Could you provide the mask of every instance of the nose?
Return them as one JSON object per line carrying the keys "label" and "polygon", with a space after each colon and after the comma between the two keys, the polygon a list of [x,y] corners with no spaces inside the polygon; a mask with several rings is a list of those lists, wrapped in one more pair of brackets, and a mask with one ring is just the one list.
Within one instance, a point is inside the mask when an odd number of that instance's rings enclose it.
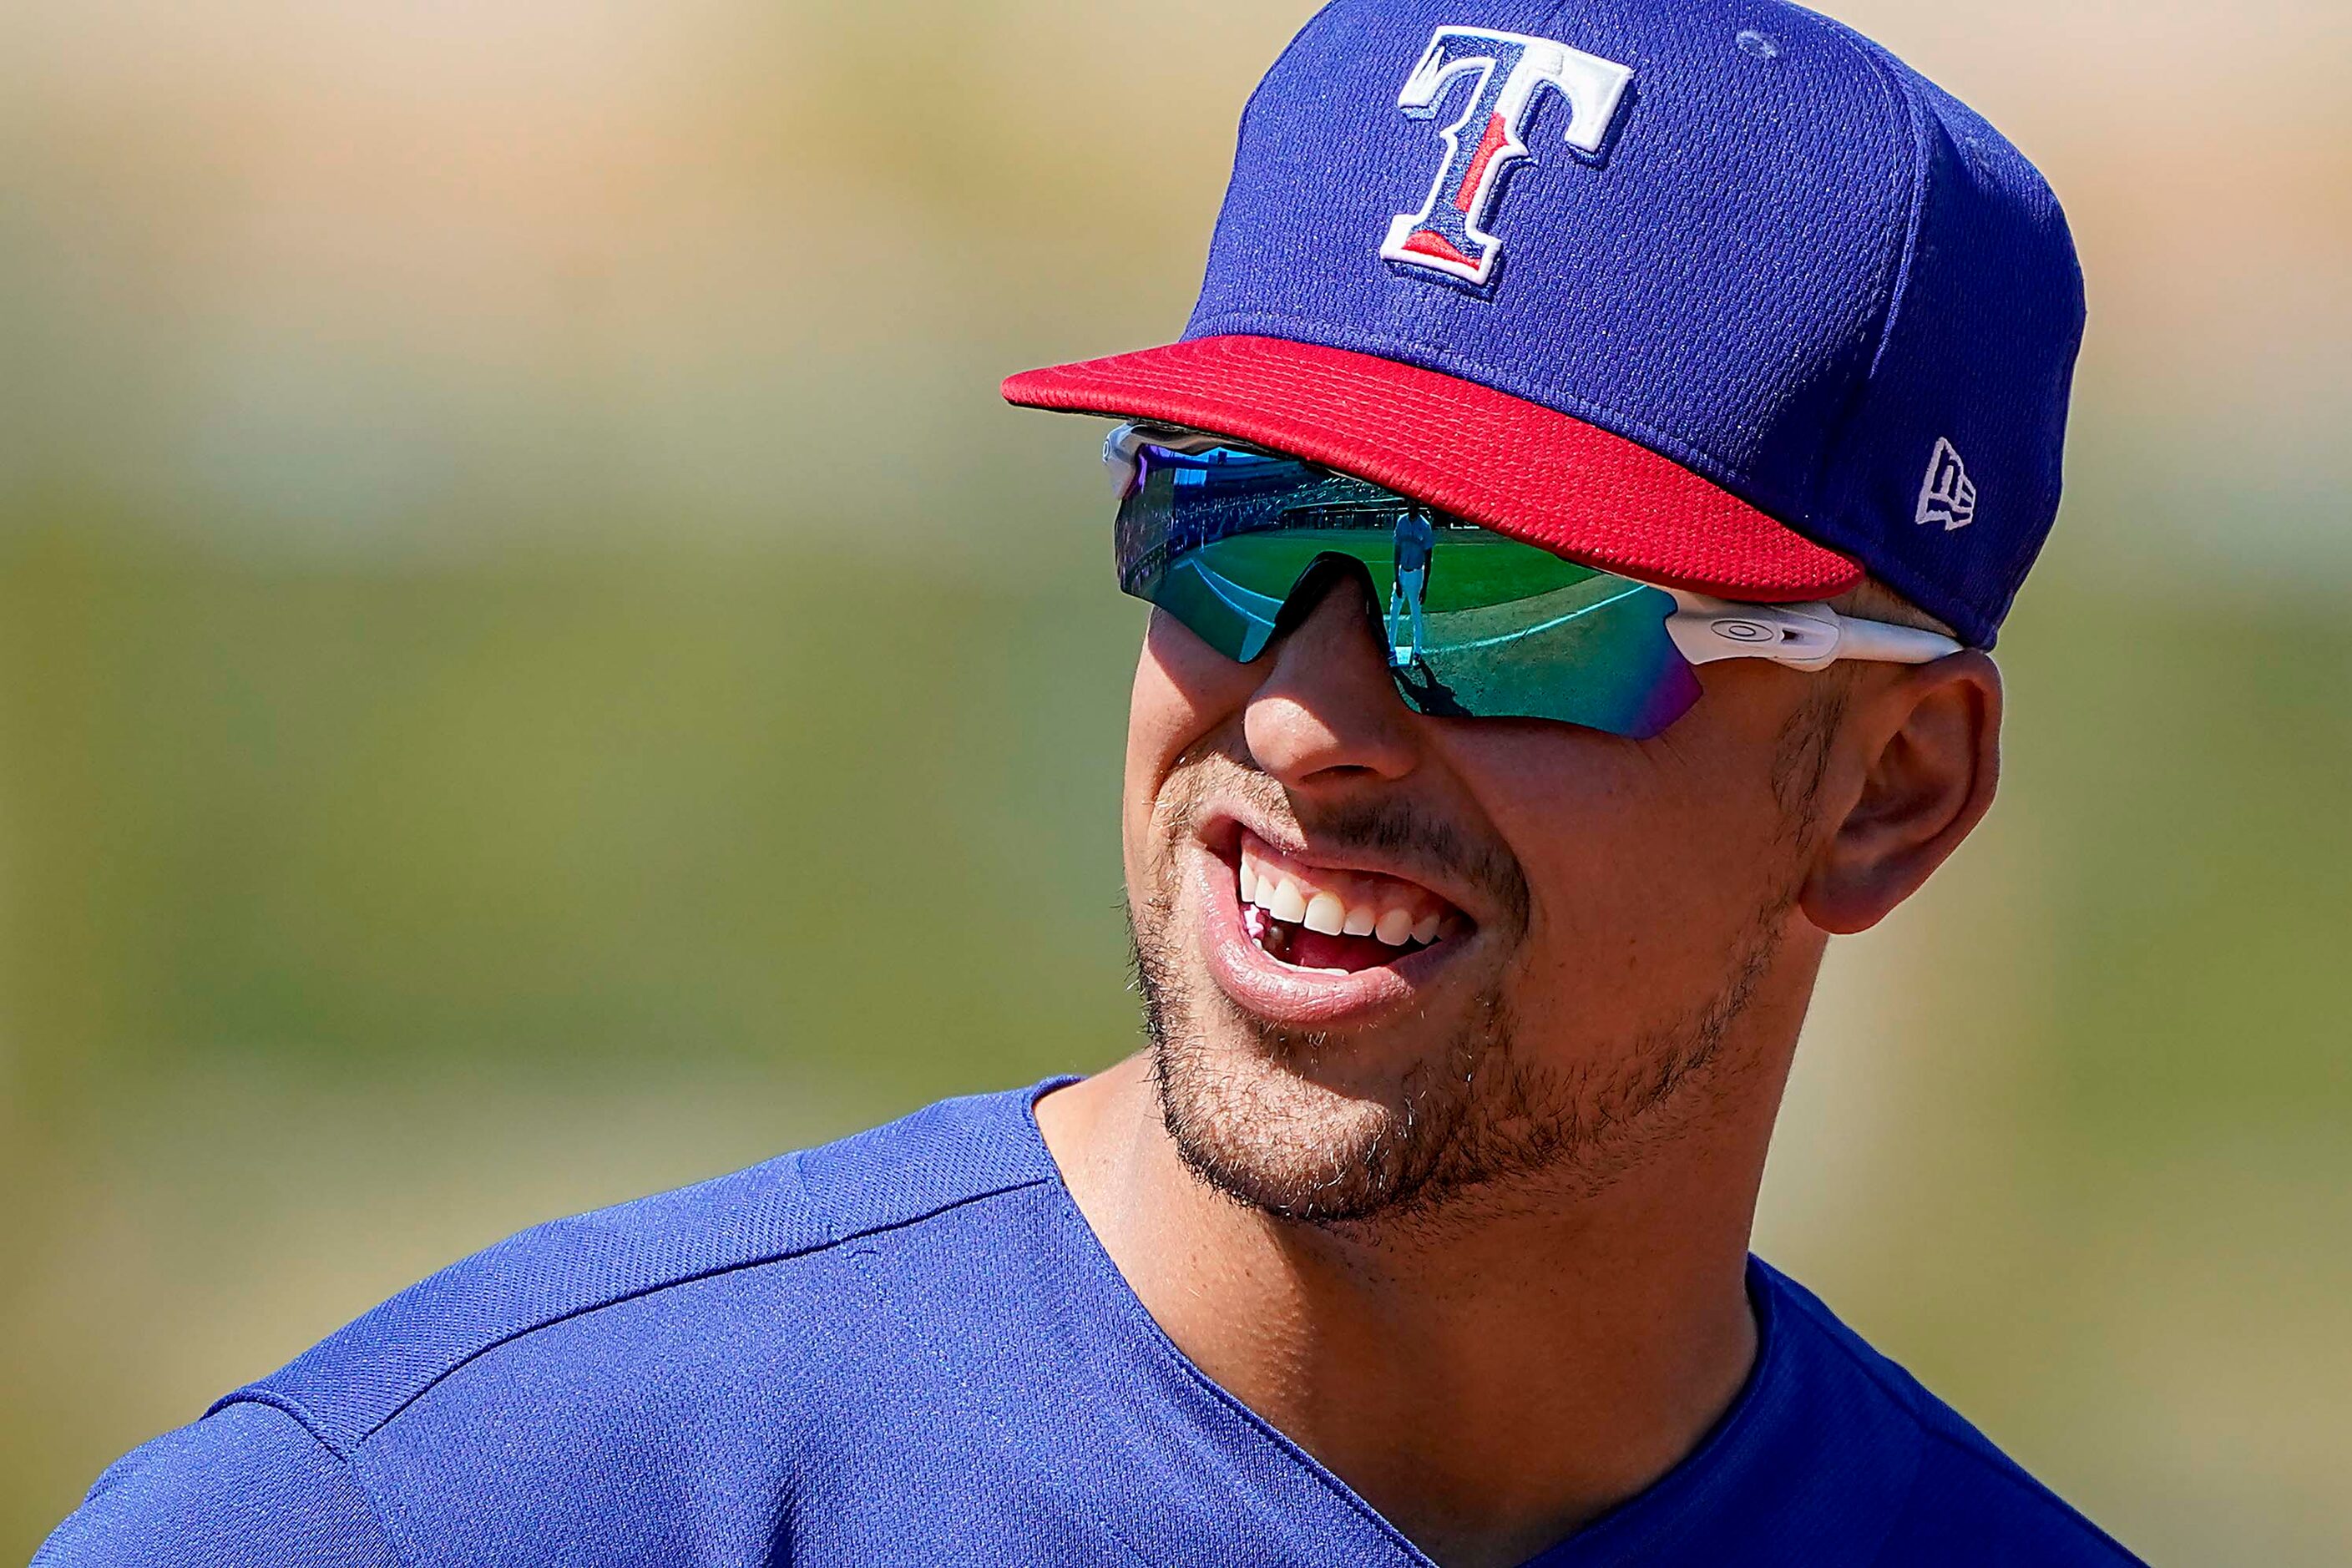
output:
{"label": "nose", "polygon": [[1412,713],[1403,705],[1389,670],[1386,647],[1369,612],[1371,588],[1360,572],[1329,572],[1306,591],[1316,595],[1301,619],[1265,653],[1266,672],[1244,710],[1244,739],[1255,763],[1288,788],[1309,791],[1339,784],[1402,779],[1418,760]]}

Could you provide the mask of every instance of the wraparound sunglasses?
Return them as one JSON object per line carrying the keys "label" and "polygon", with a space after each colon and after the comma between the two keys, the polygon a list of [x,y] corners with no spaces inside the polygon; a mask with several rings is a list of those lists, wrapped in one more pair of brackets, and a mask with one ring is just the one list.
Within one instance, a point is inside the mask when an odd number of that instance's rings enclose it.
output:
{"label": "wraparound sunglasses", "polygon": [[1409,708],[1432,716],[1547,718],[1637,740],[1654,736],[1689,710],[1702,691],[1692,667],[1731,658],[1759,658],[1811,671],[1843,659],[1920,664],[1959,651],[1961,644],[1934,632],[1843,616],[1824,604],[1746,605],[1598,571],[1327,468],[1202,433],[1128,424],[1112,431],[1104,453],[1120,489],[1115,543],[1120,588],[1164,610],[1227,658],[1248,663],[1265,649],[1303,584],[1330,566],[1360,565],[1385,610],[1378,618],[1395,686]]}

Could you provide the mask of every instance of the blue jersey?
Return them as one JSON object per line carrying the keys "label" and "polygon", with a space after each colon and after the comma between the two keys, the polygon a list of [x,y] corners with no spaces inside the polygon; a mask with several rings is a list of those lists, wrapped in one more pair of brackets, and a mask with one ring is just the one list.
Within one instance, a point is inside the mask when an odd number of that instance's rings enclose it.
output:
{"label": "blue jersey", "polygon": [[[881,1129],[708,1184],[529,1231],[428,1279],[110,1469],[35,1560],[39,1568],[389,1568],[394,1565],[1080,1564],[1428,1566],[1428,1560],[1342,1482],[1201,1373],[1152,1322],[1076,1211],[1034,1127],[1032,1091],[947,1102]],[[1760,1263],[1750,1273],[1761,1348],[1746,1389],[1700,1447],[1655,1485],[1536,1560],[1540,1566],[2123,1564],[2131,1559],[1798,1288]]]}

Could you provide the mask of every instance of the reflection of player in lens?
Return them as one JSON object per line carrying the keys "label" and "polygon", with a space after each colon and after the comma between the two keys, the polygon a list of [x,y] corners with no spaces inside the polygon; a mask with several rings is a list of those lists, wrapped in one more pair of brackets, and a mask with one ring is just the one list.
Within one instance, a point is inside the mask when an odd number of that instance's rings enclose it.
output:
{"label": "reflection of player in lens", "polygon": [[[1419,662],[1426,645],[1423,602],[1435,541],[1433,526],[1425,513],[1416,509],[1402,516],[1394,530],[1394,582],[1391,591],[1387,628],[1391,668],[1403,668]],[[1410,611],[1411,643],[1399,639],[1400,624],[1404,611]]]}

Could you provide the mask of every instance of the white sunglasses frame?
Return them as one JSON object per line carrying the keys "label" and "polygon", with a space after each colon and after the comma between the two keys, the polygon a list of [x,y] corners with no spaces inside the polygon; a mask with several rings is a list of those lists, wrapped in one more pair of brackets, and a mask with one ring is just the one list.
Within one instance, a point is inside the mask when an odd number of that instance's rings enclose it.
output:
{"label": "white sunglasses frame", "polygon": [[[1673,595],[1679,608],[1665,622],[1671,637],[1686,660],[1694,666],[1734,658],[1760,658],[1805,671],[1817,671],[1841,661],[1925,665],[1964,650],[1963,643],[1929,630],[1844,616],[1825,603],[1759,604],[1725,600],[1687,590],[1657,585]],[[1122,500],[1132,489],[1140,473],[1139,448],[1149,444],[1181,452],[1196,452],[1222,447],[1274,457],[1288,456],[1208,432],[1130,422],[1117,426],[1107,437],[1102,457]]]}

